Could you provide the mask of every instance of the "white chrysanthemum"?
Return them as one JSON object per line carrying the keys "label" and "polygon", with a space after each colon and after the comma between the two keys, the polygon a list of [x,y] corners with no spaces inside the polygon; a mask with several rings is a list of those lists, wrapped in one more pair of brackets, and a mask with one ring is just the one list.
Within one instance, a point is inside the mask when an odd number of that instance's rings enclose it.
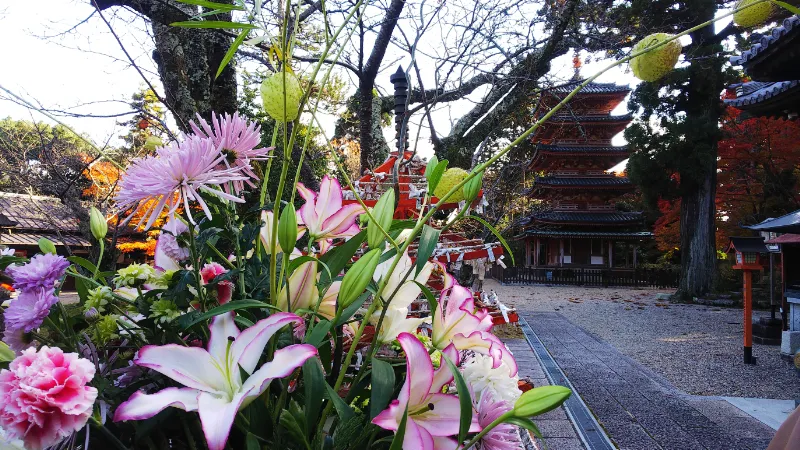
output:
{"label": "white chrysanthemum", "polygon": [[492,390],[495,399],[509,402],[510,404],[514,404],[521,394],[518,385],[518,376],[509,377],[510,370],[505,362],[501,362],[500,366],[493,368],[493,360],[491,356],[477,354],[473,354],[465,363],[462,370],[465,381],[471,386],[472,390],[476,397],[488,390]]}

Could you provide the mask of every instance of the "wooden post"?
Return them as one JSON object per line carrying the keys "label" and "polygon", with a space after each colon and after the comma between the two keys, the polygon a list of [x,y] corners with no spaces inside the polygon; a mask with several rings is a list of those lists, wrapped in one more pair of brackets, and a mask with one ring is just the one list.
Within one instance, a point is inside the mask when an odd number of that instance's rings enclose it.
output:
{"label": "wooden post", "polygon": [[633,245],[633,268],[636,269],[637,267],[637,259],[638,247],[637,245]]}
{"label": "wooden post", "polygon": [[743,358],[745,364],[755,364],[752,355],[752,271],[747,269],[743,270],[744,280],[743,292],[744,296],[744,349]]}
{"label": "wooden post", "polygon": [[563,267],[564,251],[564,242],[563,238],[559,238],[559,267]]}
{"label": "wooden post", "polygon": [[533,265],[534,267],[538,267],[539,260],[540,246],[540,238],[536,237],[534,243],[535,247],[534,248],[534,258]]}
{"label": "wooden post", "polygon": [[609,239],[608,242],[608,257],[609,261],[608,262],[608,266],[609,268],[613,268],[613,240]]}

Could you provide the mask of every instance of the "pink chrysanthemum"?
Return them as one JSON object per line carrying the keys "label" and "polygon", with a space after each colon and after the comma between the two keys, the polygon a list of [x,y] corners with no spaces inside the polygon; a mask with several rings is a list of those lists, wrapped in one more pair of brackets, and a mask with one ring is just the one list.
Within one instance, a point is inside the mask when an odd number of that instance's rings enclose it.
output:
{"label": "pink chrysanthemum", "polygon": [[10,304],[4,313],[5,325],[7,329],[16,330],[21,329],[26,332],[30,332],[39,328],[44,320],[48,315],[52,306],[59,301],[55,295],[53,289],[37,288],[38,289],[23,290]]}
{"label": "pink chrysanthemum", "polygon": [[[226,167],[238,167],[242,173],[246,174],[250,179],[245,180],[249,186],[255,187],[250,178],[257,181],[258,177],[252,168],[250,162],[256,160],[266,160],[272,148],[255,148],[260,144],[261,138],[259,126],[246,120],[235,113],[232,116],[228,114],[219,115],[212,113],[211,125],[197,114],[199,126],[192,121],[190,127],[197,136],[210,139],[222,152],[226,157],[224,161]],[[244,181],[235,181],[232,185],[236,194],[244,188]],[[227,185],[224,186],[227,192]]]}
{"label": "pink chrysanthemum", "polygon": [[196,201],[210,220],[211,212],[199,193],[203,191],[234,202],[243,202],[244,200],[224,192],[218,187],[227,183],[246,180],[248,176],[242,175],[240,167],[219,168],[225,159],[220,147],[214,145],[213,141],[194,136],[176,145],[159,148],[156,155],[137,159],[130,167],[120,183],[120,190],[116,198],[119,209],[136,208],[147,208],[140,223],[147,219],[145,229],[149,229],[166,206],[170,215],[174,215],[178,207],[183,204],[191,221],[194,222],[190,212],[189,201]]}
{"label": "pink chrysanthemum", "polygon": [[[522,442],[517,428],[513,424],[503,423],[494,428],[481,438],[478,447],[481,450],[517,450],[525,447]],[[514,407],[508,402],[503,400],[495,400],[492,391],[487,389],[480,395],[480,399],[478,403],[478,420],[481,428],[485,428],[502,415]]]}
{"label": "pink chrysanthemum", "polygon": [[14,280],[13,285],[16,290],[30,290],[41,288],[52,289],[57,281],[62,277],[67,268],[71,263],[61,256],[48,253],[35,255],[27,264],[21,265],[12,265],[5,270]]}
{"label": "pink chrysanthemum", "polygon": [[10,438],[18,438],[23,440],[27,449],[41,449],[52,446],[79,430],[85,425],[91,414],[97,395],[97,389],[87,385],[95,376],[95,367],[90,361],[81,358],[75,353],[63,353],[62,349],[44,346],[38,352],[32,348],[26,350],[10,364],[9,369],[0,371],[0,426]]}

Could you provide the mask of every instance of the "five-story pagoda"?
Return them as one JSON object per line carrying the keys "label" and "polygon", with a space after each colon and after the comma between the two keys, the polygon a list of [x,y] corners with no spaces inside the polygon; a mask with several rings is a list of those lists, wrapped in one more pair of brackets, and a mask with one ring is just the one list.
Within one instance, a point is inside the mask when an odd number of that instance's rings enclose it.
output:
{"label": "five-story pagoda", "polygon": [[[629,87],[612,84],[591,83],[575,96],[565,108],[541,127],[533,139],[535,151],[527,169],[538,174],[527,194],[546,203],[548,209],[530,215],[521,221],[522,232],[519,238],[524,239],[526,252],[525,263],[530,267],[635,268],[637,263],[636,251],[639,242],[653,235],[643,230],[642,212],[622,212],[617,209],[617,198],[636,189],[629,179],[608,170],[628,158],[628,147],[612,145],[612,138],[624,130],[632,119],[631,115],[612,115],[611,111],[621,103],[630,91]],[[574,88],[574,84],[554,88],[542,96],[542,106],[550,108],[560,101]]]}

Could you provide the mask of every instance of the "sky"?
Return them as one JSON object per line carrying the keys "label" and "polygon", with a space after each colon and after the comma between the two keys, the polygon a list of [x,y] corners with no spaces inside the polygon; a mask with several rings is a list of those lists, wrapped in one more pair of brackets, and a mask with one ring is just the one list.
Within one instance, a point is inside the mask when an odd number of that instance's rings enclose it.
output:
{"label": "sky", "polygon": [[[88,0],[1,1],[0,4],[0,61],[0,85],[31,102],[48,109],[65,110],[86,115],[88,117],[60,117],[66,124],[87,135],[99,145],[120,143],[119,137],[125,130],[117,124],[127,117],[117,115],[131,112],[128,103],[131,95],[145,85],[139,73],[130,66],[126,56],[104,22],[93,11]],[[105,12],[123,44],[149,81],[161,89],[150,54],[153,44],[146,31],[147,23],[119,7]],[[454,120],[486,91],[481,88],[468,99],[439,106],[433,115],[435,127],[439,133],[447,132]],[[40,114],[10,101],[5,93],[0,92],[0,118],[9,117],[18,119],[51,121]],[[390,93],[392,88],[388,80],[399,64],[407,65],[411,60],[401,59],[390,50],[377,81],[381,92]],[[412,120],[412,148],[416,143],[422,157],[432,154],[427,127],[424,122],[417,133],[422,118],[419,113]],[[635,86],[636,82],[626,68],[612,70],[597,81]],[[571,55],[565,55],[554,62],[552,73],[556,78],[569,79],[572,75]],[[594,62],[583,65],[582,74],[587,75],[599,69],[606,62]],[[334,116],[323,118],[323,125],[328,136],[333,132]],[[383,131],[391,146],[395,130],[390,127]],[[624,101],[613,113],[620,114],[627,112]],[[614,139],[615,144],[624,144],[621,135]]]}

